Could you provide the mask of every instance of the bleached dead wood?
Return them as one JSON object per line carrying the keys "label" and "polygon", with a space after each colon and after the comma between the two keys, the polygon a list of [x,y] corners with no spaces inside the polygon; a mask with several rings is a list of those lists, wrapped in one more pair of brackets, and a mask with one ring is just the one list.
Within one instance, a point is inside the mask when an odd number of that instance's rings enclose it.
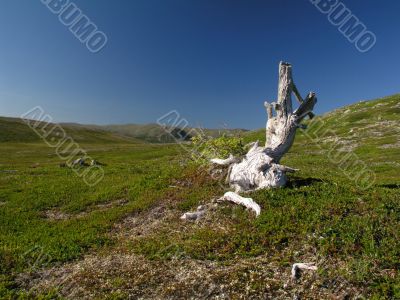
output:
{"label": "bleached dead wood", "polygon": [[[266,142],[264,147],[259,146],[258,141],[254,144],[243,158],[236,158],[231,155],[228,159],[220,159],[216,158],[211,160],[215,164],[229,166],[228,176],[227,180],[230,186],[234,189],[236,193],[252,191],[259,189],[278,187],[286,186],[287,180],[286,172],[295,172],[297,170],[286,166],[280,165],[280,161],[284,154],[288,152],[294,141],[296,129],[306,127],[300,123],[306,116],[313,117],[312,111],[317,101],[315,94],[311,92],[303,99],[293,81],[292,72],[292,66],[288,63],[281,62],[279,66],[279,73],[278,96],[277,101],[270,103],[264,102],[268,118],[266,126]],[[300,104],[298,108],[294,111],[292,105],[292,93],[294,93]],[[230,193],[230,197],[237,199],[238,195],[234,196]]]}
{"label": "bleached dead wood", "polygon": [[206,212],[206,208],[203,206],[199,206],[195,212],[187,212],[182,215],[180,219],[190,221],[196,221],[203,217]]}
{"label": "bleached dead wood", "polygon": [[299,277],[301,269],[302,270],[309,270],[316,271],[318,268],[312,263],[294,263],[291,270],[291,276],[293,280],[297,279]]}
{"label": "bleached dead wood", "polygon": [[77,159],[72,162],[72,166],[79,166],[77,165],[82,166],[86,163],[85,162],[84,158],[79,158]]}
{"label": "bleached dead wood", "polygon": [[246,198],[242,197],[237,194],[233,192],[228,192],[224,194],[224,196],[219,200],[223,200],[232,202],[239,205],[242,205],[249,209],[253,210],[256,214],[257,217],[260,214],[261,210],[259,205],[250,198]]}
{"label": "bleached dead wood", "polygon": [[211,162],[216,164],[219,165],[229,165],[238,161],[237,157],[236,159],[232,154],[226,159],[222,159],[214,158],[216,159],[211,159]]}

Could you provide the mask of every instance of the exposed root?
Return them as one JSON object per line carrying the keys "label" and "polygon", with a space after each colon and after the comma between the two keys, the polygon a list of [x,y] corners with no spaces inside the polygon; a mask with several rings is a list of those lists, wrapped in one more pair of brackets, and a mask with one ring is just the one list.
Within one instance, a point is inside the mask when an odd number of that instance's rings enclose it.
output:
{"label": "exposed root", "polygon": [[250,198],[246,198],[242,197],[237,194],[233,192],[228,192],[224,194],[224,196],[220,199],[222,200],[229,201],[239,205],[245,206],[247,208],[253,210],[256,214],[257,218],[260,215],[261,209],[259,205],[254,201]]}
{"label": "exposed root", "polygon": [[227,166],[232,164],[233,163],[238,162],[238,158],[235,158],[232,154],[226,159],[222,159],[214,158],[216,159],[211,159],[211,162],[218,165]]}
{"label": "exposed root", "polygon": [[316,271],[318,268],[312,263],[296,263],[292,265],[291,276],[294,281],[295,280],[299,278],[301,269],[302,270],[311,270]]}
{"label": "exposed root", "polygon": [[199,206],[196,212],[187,212],[182,215],[180,219],[184,220],[193,221],[199,220],[199,219],[203,217],[206,212],[206,208],[203,206]]}

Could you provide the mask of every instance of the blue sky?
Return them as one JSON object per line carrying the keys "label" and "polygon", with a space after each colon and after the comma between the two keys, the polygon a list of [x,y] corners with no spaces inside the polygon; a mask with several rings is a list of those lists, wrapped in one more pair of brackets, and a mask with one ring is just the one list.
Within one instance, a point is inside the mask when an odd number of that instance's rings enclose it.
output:
{"label": "blue sky", "polygon": [[99,53],[93,54],[76,38],[40,0],[1,0],[0,5],[0,116],[19,116],[38,104],[58,122],[73,122],[103,124],[140,123],[152,123],[169,111],[175,109],[194,126],[218,128],[225,126],[253,129],[263,127],[266,119],[263,101],[276,99],[278,62],[282,60],[293,63],[295,82],[304,96],[310,89],[316,91],[319,99],[315,112],[320,113],[363,99],[371,99],[399,92],[400,17],[400,1],[341,0],[377,37],[377,43],[369,52],[361,53],[328,20],[309,0],[102,0],[73,2],[108,36],[108,43]]}

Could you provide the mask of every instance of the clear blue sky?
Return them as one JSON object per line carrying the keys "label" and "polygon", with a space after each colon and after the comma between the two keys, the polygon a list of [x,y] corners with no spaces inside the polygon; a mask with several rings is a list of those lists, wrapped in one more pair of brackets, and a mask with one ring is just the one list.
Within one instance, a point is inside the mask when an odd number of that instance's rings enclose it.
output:
{"label": "clear blue sky", "polygon": [[0,116],[18,116],[36,105],[42,106],[56,121],[104,124],[119,123],[150,123],[174,108],[193,125],[217,128],[225,124],[230,127],[253,128],[263,127],[266,119],[262,101],[276,99],[278,62],[282,60],[293,63],[295,80],[302,94],[314,89],[318,95],[317,114],[363,99],[371,99],[400,92],[400,17],[400,0],[341,0],[376,35],[377,43],[371,51],[362,54],[307,0],[119,0],[73,1],[109,38],[105,48],[97,54],[90,53],[40,0],[0,0]]}

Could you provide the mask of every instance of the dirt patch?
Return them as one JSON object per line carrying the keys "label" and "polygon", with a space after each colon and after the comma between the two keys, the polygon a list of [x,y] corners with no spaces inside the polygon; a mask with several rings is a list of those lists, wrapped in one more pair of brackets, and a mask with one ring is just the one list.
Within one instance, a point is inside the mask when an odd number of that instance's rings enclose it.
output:
{"label": "dirt patch", "polygon": [[116,224],[113,229],[110,233],[111,237],[116,238],[120,240],[126,241],[127,239],[131,240],[135,238],[144,236],[156,231],[157,229],[162,227],[166,224],[173,220],[178,218],[180,212],[168,209],[165,204],[160,206],[155,207],[149,211],[138,214],[133,215],[126,218],[121,222]]}
{"label": "dirt patch", "polygon": [[391,161],[388,161],[384,162],[375,162],[369,163],[373,166],[391,165],[395,166],[400,167],[400,163],[399,162]]}
{"label": "dirt patch", "polygon": [[395,142],[397,143],[389,144],[385,144],[378,147],[382,149],[387,149],[400,148],[400,141]]}
{"label": "dirt patch", "polygon": [[70,214],[64,213],[58,210],[54,210],[49,210],[45,211],[42,213],[42,217],[48,219],[52,221],[57,221],[70,219],[73,216]]}
{"label": "dirt patch", "polygon": [[53,209],[42,212],[42,217],[47,219],[51,221],[58,221],[71,219],[76,218],[80,218],[84,217],[88,214],[95,211],[101,211],[109,209],[114,207],[126,205],[129,201],[126,199],[120,199],[105,203],[104,203],[93,206],[86,210],[75,214],[71,214],[63,212],[59,209]]}
{"label": "dirt patch", "polygon": [[18,172],[18,170],[0,170],[0,173],[8,173],[13,174]]}
{"label": "dirt patch", "polygon": [[99,210],[112,208],[114,207],[126,205],[128,202],[128,200],[126,199],[119,199],[106,203],[104,203],[96,205],[92,211],[95,210]]}

